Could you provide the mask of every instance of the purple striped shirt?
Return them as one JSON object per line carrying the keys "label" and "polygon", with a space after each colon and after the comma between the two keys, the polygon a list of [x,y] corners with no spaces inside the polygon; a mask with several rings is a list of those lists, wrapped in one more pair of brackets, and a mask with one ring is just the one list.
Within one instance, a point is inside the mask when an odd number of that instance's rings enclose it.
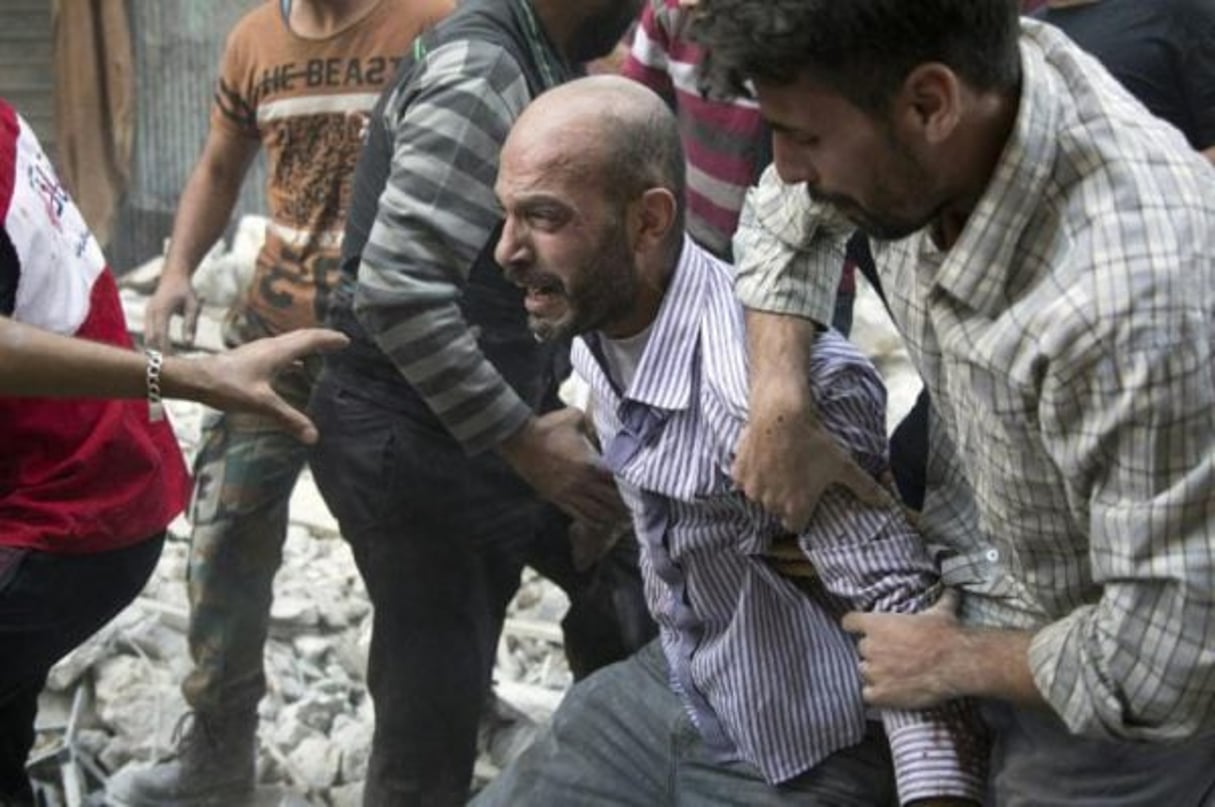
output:
{"label": "purple striped shirt", "polygon": [[[630,386],[622,395],[604,367],[597,333],[574,342],[573,363],[592,389],[596,427],[635,521],[649,606],[659,624],[674,687],[707,742],[725,757],[753,763],[773,785],[792,779],[836,751],[862,741],[866,719],[854,643],[838,624],[846,610],[917,611],[930,605],[941,594],[937,569],[898,506],[868,507],[837,486],[828,489],[809,527],[796,539],[819,576],[805,587],[778,573],[764,555],[784,533],[778,522],[736,490],[727,472],[746,418],[747,374],[743,312],[732,291],[732,270],[688,239]],[[926,712],[883,712],[902,802],[941,796],[980,797],[985,761],[966,707],[954,704]],[[831,331],[817,340],[809,372],[823,424],[875,476],[886,469],[885,393],[876,371],[846,340]]]}

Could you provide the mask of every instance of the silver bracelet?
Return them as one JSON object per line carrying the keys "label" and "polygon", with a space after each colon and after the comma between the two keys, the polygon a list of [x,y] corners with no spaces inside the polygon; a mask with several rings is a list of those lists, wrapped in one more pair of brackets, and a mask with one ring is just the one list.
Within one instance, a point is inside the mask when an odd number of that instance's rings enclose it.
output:
{"label": "silver bracelet", "polygon": [[161,373],[164,359],[162,353],[154,349],[147,349],[146,379],[146,387],[150,422],[156,422],[164,419],[164,415],[161,387]]}

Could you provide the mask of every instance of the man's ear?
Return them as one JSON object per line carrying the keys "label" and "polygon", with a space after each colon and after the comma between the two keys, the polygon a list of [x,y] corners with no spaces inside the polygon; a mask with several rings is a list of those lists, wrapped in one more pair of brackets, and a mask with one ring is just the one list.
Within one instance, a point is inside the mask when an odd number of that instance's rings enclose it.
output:
{"label": "man's ear", "polygon": [[676,226],[677,214],[677,201],[673,192],[667,188],[656,187],[646,190],[634,204],[637,240],[635,246],[636,251],[650,252],[662,246],[667,240],[672,229]]}
{"label": "man's ear", "polygon": [[949,139],[958,125],[962,114],[962,97],[960,81],[952,69],[942,63],[930,62],[918,66],[909,73],[894,101],[894,118],[897,127],[903,129],[904,134],[913,136],[928,145],[937,145]]}

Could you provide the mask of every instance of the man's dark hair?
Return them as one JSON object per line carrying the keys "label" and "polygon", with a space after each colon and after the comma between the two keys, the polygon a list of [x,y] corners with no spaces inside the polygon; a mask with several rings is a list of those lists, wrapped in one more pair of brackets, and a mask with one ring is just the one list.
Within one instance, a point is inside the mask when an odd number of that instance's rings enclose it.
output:
{"label": "man's dark hair", "polygon": [[702,82],[715,97],[747,95],[746,81],[758,80],[784,86],[804,75],[819,81],[864,110],[876,113],[884,111],[911,70],[927,61],[945,64],[976,89],[1006,91],[1016,87],[1020,79],[1018,0],[701,0],[692,34],[708,51],[701,68]]}

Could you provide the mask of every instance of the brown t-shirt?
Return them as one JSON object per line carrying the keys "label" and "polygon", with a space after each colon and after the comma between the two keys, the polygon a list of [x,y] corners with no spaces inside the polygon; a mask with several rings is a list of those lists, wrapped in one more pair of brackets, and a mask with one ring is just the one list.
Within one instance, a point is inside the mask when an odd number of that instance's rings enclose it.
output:
{"label": "brown t-shirt", "polygon": [[355,24],[326,39],[305,39],[290,32],[280,16],[277,2],[267,2],[241,19],[228,37],[211,115],[211,124],[260,141],[267,156],[267,196],[270,221],[251,286],[234,311],[233,339],[242,341],[318,324],[325,318],[328,294],[337,279],[340,245],[349,203],[351,183],[367,116],[417,35],[451,11],[454,0],[381,0],[375,8]]}

